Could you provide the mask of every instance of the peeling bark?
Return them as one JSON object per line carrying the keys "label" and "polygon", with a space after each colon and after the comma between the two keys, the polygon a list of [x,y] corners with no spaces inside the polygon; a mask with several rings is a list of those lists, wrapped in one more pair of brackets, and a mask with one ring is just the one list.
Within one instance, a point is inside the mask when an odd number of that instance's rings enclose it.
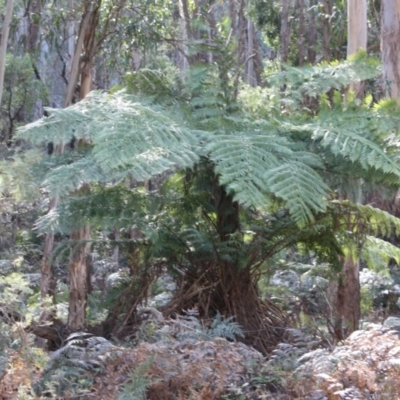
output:
{"label": "peeling bark", "polygon": [[69,270],[69,288],[70,292],[69,299],[69,306],[68,327],[74,330],[85,328],[86,323],[86,313],[88,289],[88,274],[86,258],[90,244],[88,244],[88,240],[90,237],[90,231],[89,227],[85,227],[71,234],[71,239],[75,242],[72,249]]}

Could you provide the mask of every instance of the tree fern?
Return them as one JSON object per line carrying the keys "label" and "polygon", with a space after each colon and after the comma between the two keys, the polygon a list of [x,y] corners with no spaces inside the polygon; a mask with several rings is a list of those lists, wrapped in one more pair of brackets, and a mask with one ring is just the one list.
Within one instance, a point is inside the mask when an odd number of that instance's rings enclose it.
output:
{"label": "tree fern", "polygon": [[[389,139],[380,124],[382,120],[386,121],[397,112],[392,105],[383,104],[373,110],[339,102],[332,108],[326,107],[315,117],[311,118],[306,114],[300,119],[290,119],[284,114],[267,116],[262,120],[251,114],[237,111],[237,115],[230,115],[229,103],[217,73],[212,67],[196,67],[189,71],[191,75],[181,96],[185,101],[167,105],[156,105],[145,97],[139,98],[124,93],[106,94],[94,93],[83,101],[65,110],[50,110],[50,117],[20,129],[20,136],[35,143],[51,140],[56,142],[69,140],[72,136],[90,142],[71,157],[66,156],[64,164],[51,167],[45,175],[42,185],[54,195],[64,196],[84,185],[94,183],[115,185],[129,178],[138,181],[143,181],[168,170],[191,168],[199,162],[201,156],[207,156],[213,163],[221,185],[225,186],[244,207],[264,208],[275,199],[280,199],[298,225],[303,226],[314,220],[316,214],[325,211],[330,190],[320,173],[331,166],[325,164],[329,159],[313,154],[314,149],[322,148],[348,165],[357,164],[365,170],[391,176],[399,182],[400,170],[397,164],[398,151],[393,138]],[[314,86],[323,92],[333,87],[342,87],[354,78],[354,73],[365,65],[364,78],[376,72],[376,64],[360,56],[359,60],[324,67],[320,66],[306,70],[289,69],[270,79],[275,86],[264,90],[274,90],[278,99],[282,91],[280,85],[285,81],[286,91],[297,90],[302,97],[311,95]],[[392,122],[382,126],[396,129],[396,125]],[[309,90],[300,85],[302,79]],[[214,85],[212,78],[218,78]]]}

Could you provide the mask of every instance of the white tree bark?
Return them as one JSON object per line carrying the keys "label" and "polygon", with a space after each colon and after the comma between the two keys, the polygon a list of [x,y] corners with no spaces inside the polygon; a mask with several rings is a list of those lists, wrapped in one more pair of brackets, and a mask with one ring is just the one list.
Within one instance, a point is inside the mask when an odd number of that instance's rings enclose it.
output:
{"label": "white tree bark", "polygon": [[254,26],[249,18],[247,21],[247,35],[246,58],[246,82],[253,87],[257,86],[257,78],[255,72],[255,65],[254,59],[255,55],[254,40]]}
{"label": "white tree bark", "polygon": [[0,106],[1,108],[1,103],[3,91],[4,79],[5,69],[6,55],[9,32],[12,15],[13,9],[13,0],[9,0],[7,1],[5,17],[2,33],[0,48]]}
{"label": "white tree bark", "polygon": [[389,97],[395,98],[400,105],[400,0],[382,0],[381,44],[383,71],[383,75],[385,94]]}
{"label": "white tree bark", "polygon": [[[367,50],[367,0],[348,0],[347,6],[348,12],[348,32],[347,57],[355,53],[361,49]],[[364,84],[360,82],[351,84],[351,89],[355,92],[356,96],[360,98],[364,96]]]}
{"label": "white tree bark", "polygon": [[348,0],[348,35],[347,54],[348,56],[355,53],[361,49],[367,49],[367,0]]}

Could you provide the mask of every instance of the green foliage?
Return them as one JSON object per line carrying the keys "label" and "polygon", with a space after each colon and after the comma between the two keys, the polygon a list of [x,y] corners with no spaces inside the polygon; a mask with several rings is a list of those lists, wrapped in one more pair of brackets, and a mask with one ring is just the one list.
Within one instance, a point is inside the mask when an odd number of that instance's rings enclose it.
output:
{"label": "green foliage", "polygon": [[388,242],[381,239],[375,237],[367,236],[366,241],[363,247],[362,252],[362,259],[366,262],[369,269],[387,276],[389,275],[388,266],[390,261],[394,260],[398,266],[400,263],[400,249],[396,246]]}
{"label": "green foliage", "polygon": [[89,393],[89,389],[94,380],[92,372],[98,372],[116,348],[108,341],[101,337],[96,337],[86,333],[78,332],[69,336],[66,341],[66,345],[53,353],[45,368],[41,378],[34,386],[35,392],[39,395],[50,396],[58,398],[62,396],[75,398]]}
{"label": "green foliage", "polygon": [[212,337],[222,337],[226,338],[230,340],[236,340],[236,337],[244,337],[243,331],[239,324],[233,321],[233,317],[229,317],[224,320],[219,312],[212,322],[207,334]]}
{"label": "green foliage", "polygon": [[[246,114],[230,116],[224,93],[219,90],[217,85],[211,85],[209,79],[214,74],[205,67],[196,67],[192,71],[186,90],[190,94],[191,116],[185,119],[184,108],[175,106],[161,107],[122,93],[111,95],[92,94],[89,98],[65,110],[51,110],[51,116],[20,130],[20,136],[35,143],[58,140],[68,141],[74,136],[92,143],[74,155],[61,156],[47,171],[43,184],[54,195],[66,195],[87,183],[123,182],[128,176],[140,182],[168,170],[191,167],[197,163],[200,155],[207,154],[213,162],[221,184],[234,194],[236,200],[247,207],[262,208],[269,205],[274,198],[280,198],[298,225],[303,226],[314,219],[316,213],[325,211],[329,189],[319,172],[325,167],[322,159],[294,141],[298,134],[321,146],[346,162],[357,163],[365,170],[373,169],[398,178],[400,171],[394,158],[394,146],[379,139],[383,133],[375,122],[376,116],[368,110],[339,104],[339,109],[324,109],[318,117],[301,124],[288,120],[260,120]],[[375,75],[377,68],[376,62],[366,58],[364,54],[359,54],[357,59],[344,63],[278,72],[271,80],[276,95],[283,84],[287,87],[281,100],[284,105],[286,96],[294,101],[296,92],[299,104],[304,96],[316,96],[333,88],[342,88],[359,75],[360,79]],[[151,92],[161,77],[146,70],[137,82],[147,82],[145,88]],[[191,124],[197,121],[215,132],[197,130]],[[381,107],[379,117],[386,118]],[[161,86],[167,86],[168,78]]]}
{"label": "green foliage", "polygon": [[29,121],[33,119],[37,102],[40,101],[46,104],[48,100],[47,98],[48,94],[44,84],[36,77],[30,56],[26,55],[22,56],[7,54],[6,59],[6,67],[4,79],[4,89],[0,113],[1,117],[0,124],[0,140],[10,140],[13,136],[15,128],[21,125],[20,120]]}
{"label": "green foliage", "polygon": [[36,170],[31,166],[40,163],[42,155],[36,150],[25,151],[23,154],[15,154],[5,160],[0,161],[0,194],[9,194],[18,202],[25,200],[33,200],[39,198],[39,184],[37,175],[35,174]]}
{"label": "green foliage", "polygon": [[[132,74],[128,79],[129,89],[134,95],[118,92],[113,94],[95,93],[68,109],[49,110],[50,116],[20,129],[20,137],[39,145],[47,141],[68,141],[74,136],[78,142],[77,150],[57,156],[44,157],[36,169],[41,171],[42,185],[52,195],[61,196],[57,208],[38,221],[40,231],[67,233],[85,223],[109,233],[115,229],[130,231],[133,222],[141,237],[130,242],[126,237],[118,242],[136,256],[131,271],[150,271],[152,266],[168,266],[171,275],[186,274],[195,276],[203,265],[218,265],[225,262],[240,268],[256,271],[282,249],[295,245],[303,253],[339,269],[341,256],[351,249],[361,250],[368,236],[387,235],[400,232],[398,219],[374,208],[337,200],[338,182],[363,179],[369,183],[384,183],[393,187],[400,183],[400,170],[397,164],[399,153],[396,137],[400,129],[399,109],[393,103],[383,102],[371,109],[369,102],[362,103],[341,94],[356,75],[362,80],[376,75],[378,64],[361,53],[350,61],[300,69],[289,68],[269,77],[267,88],[243,89],[242,110],[232,94],[236,90],[233,80],[224,81],[230,74],[220,66],[195,66],[189,70],[185,83],[170,74],[146,70]],[[217,226],[227,209],[219,210],[221,187],[240,204],[240,231],[230,232],[223,241]],[[146,191],[138,185],[149,179],[160,179],[155,191]],[[307,106],[310,97],[319,101],[319,106],[311,109]],[[366,257],[372,259],[377,252],[370,250]],[[169,179],[171,172],[179,170],[178,174]],[[381,246],[382,253],[390,248]]]}
{"label": "green foliage", "polygon": [[56,159],[61,165],[53,165],[46,175],[43,184],[54,196],[62,196],[80,188],[83,184],[113,182],[120,182],[129,177],[140,182],[170,169],[191,167],[199,158],[198,151],[200,132],[192,130],[170,118],[157,107],[144,103],[139,103],[134,97],[121,93],[110,95],[93,93],[82,102],[63,110],[50,110],[51,116],[40,120],[20,130],[20,137],[38,144],[49,142],[68,142],[74,137],[78,140],[83,139],[92,143],[73,156],[69,154]]}
{"label": "green foliage", "polygon": [[149,386],[153,383],[150,377],[146,376],[154,360],[155,356],[151,355],[146,361],[142,363],[133,370],[130,375],[128,381],[123,384],[122,389],[118,397],[118,400],[146,400],[146,392]]}

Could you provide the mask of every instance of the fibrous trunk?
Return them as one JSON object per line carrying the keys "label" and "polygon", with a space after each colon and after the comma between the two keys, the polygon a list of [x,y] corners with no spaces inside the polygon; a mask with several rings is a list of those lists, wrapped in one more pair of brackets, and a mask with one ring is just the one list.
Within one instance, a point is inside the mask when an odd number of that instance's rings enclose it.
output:
{"label": "fibrous trunk", "polygon": [[[245,334],[244,342],[267,354],[282,338],[285,327],[289,325],[288,318],[279,308],[267,300],[260,300],[257,289],[257,283],[250,265],[241,266],[239,261],[240,243],[240,228],[239,205],[218,181],[215,176],[213,187],[213,193],[216,215],[216,229],[222,249],[220,254],[211,255],[209,260],[195,263],[182,278],[182,283],[172,302],[163,310],[167,316],[186,309],[197,308],[200,318],[211,319],[219,312],[225,317],[234,317],[235,321],[242,327]],[[222,256],[227,250],[229,257]]]}

